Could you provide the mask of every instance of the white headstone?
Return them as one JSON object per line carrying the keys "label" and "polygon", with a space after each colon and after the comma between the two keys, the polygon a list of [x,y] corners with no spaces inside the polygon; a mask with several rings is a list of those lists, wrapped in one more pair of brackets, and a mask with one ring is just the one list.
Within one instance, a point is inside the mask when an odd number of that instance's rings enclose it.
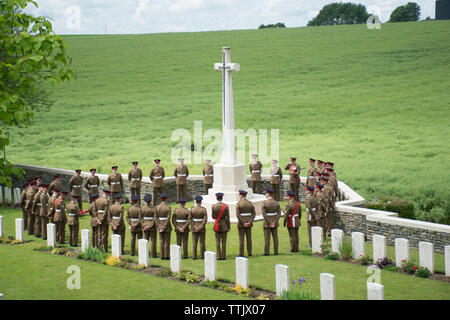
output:
{"label": "white headstone", "polygon": [[81,232],[81,246],[82,252],[85,252],[90,246],[90,230],[88,229],[82,229]]}
{"label": "white headstone", "polygon": [[402,262],[401,261],[405,259],[408,260],[410,259],[409,250],[409,240],[402,238],[396,238],[395,241],[395,255],[396,265],[397,267],[401,267]]}
{"label": "white headstone", "polygon": [[359,259],[363,256],[365,255],[365,238],[364,233],[358,232],[352,232],[352,245],[353,259]]}
{"label": "white headstone", "polygon": [[244,288],[248,288],[249,281],[248,264],[248,259],[243,257],[236,257],[235,263],[236,265],[236,285],[240,285]]}
{"label": "white headstone", "polygon": [[0,237],[4,236],[3,235],[3,216],[0,215]]}
{"label": "white headstone", "polygon": [[205,251],[204,254],[204,258],[205,276],[205,280],[209,280],[212,281],[216,280],[217,276],[217,266],[216,262],[217,260],[216,253],[211,251]]}
{"label": "white headstone", "polygon": [[339,229],[332,229],[331,232],[331,238],[332,246],[331,248],[333,253],[339,253],[339,248],[342,242],[343,236],[343,231]]}
{"label": "white headstone", "polygon": [[16,204],[20,204],[21,196],[21,190],[18,188],[14,188],[14,203]]}
{"label": "white headstone", "polygon": [[139,265],[145,265],[145,267],[148,267],[149,263],[149,247],[148,240],[144,239],[139,239],[138,244],[138,253]]}
{"label": "white headstone", "polygon": [[11,189],[7,187],[5,187],[5,201],[6,203],[10,203],[12,202],[11,193]]}
{"label": "white headstone", "polygon": [[386,237],[382,235],[373,234],[373,260],[375,263],[380,259],[387,257],[387,254]]}
{"label": "white headstone", "polygon": [[112,234],[112,239],[111,243],[112,251],[112,256],[118,257],[121,256],[122,249],[121,246],[121,236],[118,234]]}
{"label": "white headstone", "polygon": [[335,300],[336,298],[335,285],[335,276],[331,274],[327,273],[321,273],[320,276],[320,290],[321,300]]}
{"label": "white headstone", "polygon": [[47,245],[52,247],[55,248],[56,244],[56,225],[52,223],[48,223],[47,226]]}
{"label": "white headstone", "polygon": [[323,231],[322,227],[315,226],[311,228],[312,248],[312,253],[322,253],[322,248],[323,238],[323,234],[322,236]]}
{"label": "white headstone", "polygon": [[290,287],[290,282],[289,267],[285,265],[279,264],[278,263],[275,267],[276,273],[276,294],[277,296],[281,296],[284,290],[285,291],[289,291]]}
{"label": "white headstone", "polygon": [[181,246],[175,245],[170,245],[170,267],[172,272],[177,273],[181,271]]}
{"label": "white headstone", "polygon": [[450,277],[450,245],[446,245],[448,246],[445,246],[445,253],[444,251],[445,259],[445,275],[448,277]]}
{"label": "white headstone", "polygon": [[4,296],[1,292],[0,295],[0,300],[4,300]]}
{"label": "white headstone", "polygon": [[384,300],[384,286],[380,284],[373,282],[368,282],[367,285],[367,299],[370,300]]}
{"label": "white headstone", "polygon": [[17,218],[15,219],[16,235],[16,240],[24,241],[24,223],[22,218]]}
{"label": "white headstone", "polygon": [[434,247],[433,243],[420,241],[419,244],[419,265],[424,268],[427,268],[433,275],[434,271]]}

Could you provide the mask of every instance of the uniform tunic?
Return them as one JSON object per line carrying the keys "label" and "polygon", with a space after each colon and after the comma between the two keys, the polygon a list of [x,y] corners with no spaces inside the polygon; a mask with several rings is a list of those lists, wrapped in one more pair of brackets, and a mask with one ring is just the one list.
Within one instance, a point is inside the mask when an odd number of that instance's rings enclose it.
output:
{"label": "uniform tunic", "polygon": [[271,181],[270,179],[271,186],[274,191],[274,196],[275,200],[280,201],[280,186],[282,179],[282,171],[280,167],[278,166],[271,166],[270,169]]}
{"label": "uniform tunic", "polygon": [[33,214],[32,213],[32,209],[33,201],[34,197],[37,192],[37,189],[32,189],[34,188],[30,187],[27,189],[26,196],[26,203],[25,208],[27,212],[28,222],[27,231],[28,229],[28,234],[30,235],[34,233],[34,228],[35,218]]}
{"label": "uniform tunic", "polygon": [[[248,256],[252,256],[252,236],[251,232],[256,213],[255,214],[255,209],[253,205],[250,201],[244,198],[239,200],[236,206],[236,217],[238,221],[237,227],[239,234],[239,255],[244,257],[244,238],[246,238]],[[244,223],[250,223],[250,226],[244,226]]]}
{"label": "uniform tunic", "polygon": [[156,206],[159,201],[160,197],[159,195],[164,192],[164,180],[165,174],[164,170],[161,166],[157,167],[156,166],[151,169],[149,177],[152,182],[153,196],[153,205],[155,205]]}
{"label": "uniform tunic", "polygon": [[127,213],[127,221],[130,227],[131,237],[131,242],[130,240],[131,248],[131,254],[133,257],[136,253],[136,236],[138,240],[139,239],[142,239],[142,228],[141,223],[139,218],[141,214],[141,208],[137,205],[139,204],[134,204],[128,208]]}
{"label": "uniform tunic", "polygon": [[250,180],[252,185],[252,189],[254,193],[260,194],[261,192],[261,181],[262,165],[260,161],[256,161],[256,163],[250,163],[249,165],[249,169],[251,176]]}
{"label": "uniform tunic", "polygon": [[309,167],[307,175],[307,180],[306,185],[314,187],[316,183],[316,176],[317,170],[315,166],[314,165]]}
{"label": "uniform tunic", "polygon": [[[281,211],[280,206],[278,202],[271,197],[263,202],[262,209],[262,213],[264,220],[263,224],[265,244],[265,255],[270,255],[270,234],[272,234],[273,241],[274,247],[274,253],[278,255],[278,221],[281,215]],[[275,224],[272,228],[271,224]]]}
{"label": "uniform tunic", "polygon": [[97,221],[97,209],[94,200],[92,200],[88,207],[88,212],[91,217],[90,224],[90,225],[92,229],[92,245],[95,249],[96,248],[98,247],[99,227]]}
{"label": "uniform tunic", "polygon": [[128,179],[130,182],[130,186],[131,196],[135,195],[139,195],[139,202],[140,204],[140,194],[141,186],[142,174],[142,170],[139,168],[133,168],[135,167],[131,168],[128,174]]}
{"label": "uniform tunic", "polygon": [[170,238],[172,229],[170,221],[171,213],[171,207],[164,202],[161,202],[156,208],[155,222],[157,226],[160,238],[160,254],[162,259],[170,259]]}
{"label": "uniform tunic", "polygon": [[124,251],[125,235],[125,225],[123,217],[124,217],[124,210],[123,206],[119,203],[115,202],[117,203],[112,204],[109,211],[110,215],[110,223],[113,234],[119,234],[121,237],[121,247],[122,251],[121,253],[122,255]]}
{"label": "uniform tunic", "polygon": [[71,193],[71,195],[79,196],[79,198],[77,200],[78,206],[81,212],[82,208],[82,200],[81,196],[82,196],[83,177],[81,176],[74,176],[70,179],[69,184],[69,189]]}
{"label": "uniform tunic", "polygon": [[122,192],[123,186],[123,179],[121,174],[119,173],[110,173],[107,179],[107,183],[110,187],[111,204],[112,202],[113,204],[115,200],[114,196],[117,194]]}
{"label": "uniform tunic", "polygon": [[[88,193],[90,196],[95,194],[99,194],[99,189],[100,181],[99,177],[95,175],[93,177],[92,175],[87,178],[87,179],[84,186],[88,191]],[[90,199],[90,203],[91,202],[94,200]]]}
{"label": "uniform tunic", "polygon": [[[174,228],[176,233],[177,245],[182,246],[183,250],[183,257],[188,259],[188,243],[189,227],[191,220],[190,213],[188,209],[181,207],[179,207],[174,210],[172,217],[172,224]],[[183,233],[176,228],[182,228],[184,229]]]}
{"label": "uniform tunic", "polygon": [[288,230],[290,240],[290,244],[291,252],[299,252],[299,239],[298,232],[301,225],[301,207],[299,201],[291,200],[286,204],[284,220],[283,224]]}
{"label": "uniform tunic", "polygon": [[79,226],[78,213],[79,215],[80,210],[77,204],[70,202],[67,206],[66,210],[67,208],[68,215],[67,224],[69,227],[69,245],[72,246],[77,246],[78,242]]}
{"label": "uniform tunic", "polygon": [[24,230],[27,230],[28,222],[28,216],[26,208],[26,203],[27,199],[26,192],[27,194],[27,189],[23,189],[21,193],[20,207],[22,211],[24,226]]}
{"label": "uniform tunic", "polygon": [[143,234],[144,239],[151,241],[151,254],[153,258],[156,258],[156,246],[157,236],[155,220],[156,208],[154,205],[145,203],[141,208],[140,218]]}
{"label": "uniform tunic", "polygon": [[307,214],[306,220],[307,218],[308,230],[309,244],[311,247],[312,243],[311,232],[311,227],[314,226],[318,226],[319,224],[319,218],[320,218],[317,198],[312,194],[308,196],[307,197],[305,201],[305,206]]}
{"label": "uniform tunic", "polygon": [[34,195],[33,199],[32,210],[32,214],[34,218],[34,225],[33,229],[34,231],[34,235],[37,237],[41,237],[41,220],[40,213],[42,205],[41,205],[40,201],[40,197],[43,191],[39,191]]}
{"label": "uniform tunic", "polygon": [[64,244],[65,242],[65,227],[67,220],[66,214],[66,210],[65,201],[61,198],[59,198],[55,200],[54,207],[55,208],[54,213],[53,220],[56,226],[56,242],[60,244]]}
{"label": "uniform tunic", "polygon": [[191,213],[192,238],[193,244],[193,259],[197,259],[197,245],[200,241],[200,255],[201,259],[204,259],[204,253],[206,250],[205,236],[206,232],[207,214],[207,210],[203,207],[197,205],[190,209]]}
{"label": "uniform tunic", "polygon": [[217,232],[213,227],[214,232],[215,230],[216,246],[217,260],[226,260],[226,246],[227,234],[230,229],[230,222],[229,207],[225,203],[225,208],[219,220],[219,216],[223,205],[224,204],[220,201],[212,206],[212,218],[216,220],[214,227],[217,221],[218,228]]}
{"label": "uniform tunic", "polygon": [[176,178],[177,199],[183,198],[186,199],[186,194],[187,178],[189,174],[188,166],[184,165],[181,167],[182,166],[178,165],[177,165],[174,171],[174,175]]}
{"label": "uniform tunic", "polygon": [[40,199],[41,207],[39,215],[40,217],[40,224],[41,222],[40,228],[40,232],[43,239],[47,239],[47,235],[48,213],[48,208],[49,194],[45,191],[41,193]]}
{"label": "uniform tunic", "polygon": [[293,198],[297,201],[299,201],[299,190],[298,190],[300,182],[300,177],[299,179],[300,173],[300,169],[301,169],[299,165],[295,163],[293,165],[289,163],[285,168],[285,170],[289,170],[290,176],[290,189],[295,192],[295,197]]}
{"label": "uniform tunic", "polygon": [[49,194],[52,194],[54,190],[56,190],[61,191],[63,186],[62,185],[61,179],[54,179],[49,186]]}
{"label": "uniform tunic", "polygon": [[208,194],[208,189],[212,188],[213,180],[213,166],[211,165],[205,165],[203,168],[204,183],[205,189],[205,194]]}
{"label": "uniform tunic", "polygon": [[104,252],[108,252],[109,229],[110,221],[110,200],[103,196],[96,200],[95,199],[95,204],[97,212],[96,218],[98,226],[98,246],[100,250],[103,246]]}

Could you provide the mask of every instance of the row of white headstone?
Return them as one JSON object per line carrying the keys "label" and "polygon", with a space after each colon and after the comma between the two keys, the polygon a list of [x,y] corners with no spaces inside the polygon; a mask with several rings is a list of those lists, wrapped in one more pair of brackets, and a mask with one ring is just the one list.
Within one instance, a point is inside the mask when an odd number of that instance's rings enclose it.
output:
{"label": "row of white headstone", "polygon": [[[426,268],[433,274],[435,270],[434,255],[434,247],[433,243],[423,241],[419,241],[419,266]],[[400,267],[402,263],[402,260],[410,260],[409,240],[402,238],[395,238],[395,258],[396,266]],[[375,263],[380,259],[387,257],[387,251],[386,236],[374,234],[373,237],[373,262]],[[352,242],[352,253],[353,259],[359,259],[365,255],[365,237],[364,233],[358,232],[352,232],[351,236]],[[323,237],[323,231],[322,227],[311,227],[312,241],[312,253],[322,253]],[[339,253],[339,248],[344,236],[343,230],[338,229],[331,229],[331,250],[335,253]],[[445,264],[446,276],[450,276],[450,244],[445,247]]]}
{"label": "row of white headstone", "polygon": [[[12,193],[14,194],[14,204],[20,204],[21,191],[20,188],[17,188],[11,189],[7,187],[4,187],[0,186],[0,204],[5,203],[11,204],[13,200]],[[3,199],[3,196],[3,188],[5,192],[5,195]]]}

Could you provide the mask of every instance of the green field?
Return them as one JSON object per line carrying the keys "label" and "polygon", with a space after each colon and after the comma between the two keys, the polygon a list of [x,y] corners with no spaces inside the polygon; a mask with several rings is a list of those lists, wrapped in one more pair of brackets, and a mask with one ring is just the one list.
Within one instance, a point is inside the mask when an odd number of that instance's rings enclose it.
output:
{"label": "green field", "polygon": [[[6,149],[9,161],[70,169],[80,168],[86,171],[93,167],[106,174],[114,163],[119,165],[119,171],[126,173],[134,160],[140,161],[145,173],[149,172],[155,157],[161,158],[167,175],[171,175],[175,164],[170,163],[171,150],[180,141],[171,141],[171,133],[178,128],[185,128],[193,134],[194,120],[202,120],[203,132],[212,128],[221,129],[221,75],[213,71],[213,63],[221,61],[221,46],[232,46],[232,61],[241,63],[241,71],[233,75],[236,129],[280,129],[280,162],[282,166],[295,155],[303,168],[309,157],[335,162],[338,177],[369,200],[381,195],[394,195],[417,201],[425,191],[425,198],[443,202],[439,205],[449,215],[450,111],[450,40],[449,35],[450,21],[419,22],[383,24],[381,30],[368,30],[365,25],[188,33],[129,35],[65,36],[78,80],[59,85],[53,89],[57,102],[50,111],[37,115],[34,126],[13,132],[13,143]],[[190,164],[191,174],[200,174],[202,165]]]}
{"label": "green field", "polygon": [[[46,245],[46,241],[30,236],[26,233],[25,240],[32,240],[26,244],[13,246],[0,245],[0,274],[7,275],[0,277],[0,292],[4,294],[6,299],[183,299],[187,298],[191,300],[241,298],[234,295],[207,288],[199,287],[153,276],[61,256],[54,256],[47,253],[34,251],[31,249]],[[291,279],[296,280],[302,277],[306,279],[305,286],[318,298],[320,294],[320,273],[326,272],[336,275],[336,299],[349,299],[353,300],[366,299],[366,283],[369,276],[366,266],[329,260],[304,254],[312,250],[305,247],[308,239],[304,214],[300,231],[300,253],[289,253],[289,239],[286,229],[280,227],[279,232],[280,244],[278,256],[263,256],[264,246],[262,226],[261,222],[256,222],[253,231],[253,256],[249,258],[249,275],[250,285],[275,292],[275,265],[281,263],[289,266]],[[426,299],[437,300],[441,299],[450,300],[450,283],[381,270],[381,282],[385,287],[385,299],[415,300]],[[232,224],[227,243],[227,260],[217,262],[218,279],[234,283],[235,279],[235,257],[238,253],[238,236],[236,224]],[[69,290],[64,286],[69,275],[64,272],[72,263],[81,267],[81,290]],[[19,210],[1,208],[0,213],[4,216],[5,234],[14,236],[14,219],[22,215]],[[182,260],[182,267],[204,275],[204,261],[189,259]],[[215,241],[211,224],[207,224],[206,249],[215,252]],[[444,255],[435,254],[435,270],[440,273],[444,272]],[[127,230],[124,258],[131,258],[137,262],[137,257],[130,257],[130,234]],[[150,258],[151,265],[169,268],[169,261]],[[89,217],[80,218],[80,228],[89,228]],[[388,255],[393,261],[395,257],[394,247],[388,246]],[[418,262],[418,250],[411,250],[411,259]],[[366,252],[372,257],[372,243],[366,243]],[[189,256],[192,256],[191,234],[189,240]],[[175,233],[172,233],[171,242],[176,243]],[[159,242],[157,248],[159,255]]]}

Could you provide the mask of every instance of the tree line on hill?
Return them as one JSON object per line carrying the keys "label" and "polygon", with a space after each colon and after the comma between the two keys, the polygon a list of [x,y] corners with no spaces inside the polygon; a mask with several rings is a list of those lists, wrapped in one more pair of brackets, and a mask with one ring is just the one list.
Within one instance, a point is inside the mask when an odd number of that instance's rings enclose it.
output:
{"label": "tree line on hill", "polygon": [[266,24],[268,25],[261,24],[258,28],[258,29],[273,28],[286,28],[285,24],[280,22],[279,22],[275,24]]}

